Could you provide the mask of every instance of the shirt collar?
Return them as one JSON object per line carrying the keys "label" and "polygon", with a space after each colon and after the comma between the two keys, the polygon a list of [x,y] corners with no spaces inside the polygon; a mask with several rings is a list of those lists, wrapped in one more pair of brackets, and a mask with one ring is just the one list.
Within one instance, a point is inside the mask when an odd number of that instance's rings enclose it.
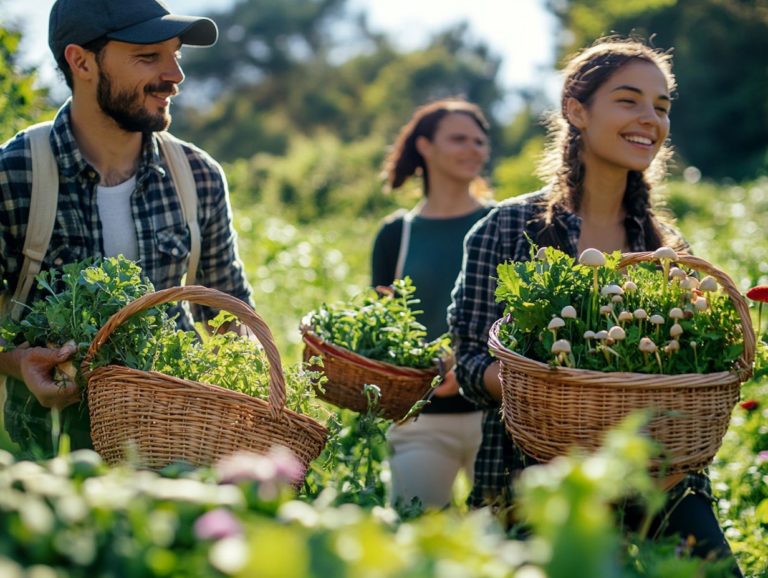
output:
{"label": "shirt collar", "polygon": [[[53,122],[51,143],[53,152],[59,167],[60,174],[67,178],[75,178],[80,175],[86,180],[98,181],[98,177],[96,171],[83,157],[74,135],[71,116],[71,97],[64,104],[59,110]],[[137,184],[142,184],[154,171],[162,176],[166,173],[162,166],[157,137],[152,133],[148,138],[145,134],[142,145],[141,156],[137,173]]]}

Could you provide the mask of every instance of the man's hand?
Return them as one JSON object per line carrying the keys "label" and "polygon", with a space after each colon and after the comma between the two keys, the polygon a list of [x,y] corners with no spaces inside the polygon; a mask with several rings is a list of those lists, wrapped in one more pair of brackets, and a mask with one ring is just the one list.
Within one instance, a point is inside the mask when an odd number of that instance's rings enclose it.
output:
{"label": "man's hand", "polygon": [[68,377],[63,381],[55,381],[53,377],[57,365],[65,362],[76,352],[76,347],[72,342],[57,349],[50,349],[42,347],[19,347],[14,351],[18,356],[19,372],[21,378],[38,401],[43,407],[62,409],[79,401],[80,393],[78,385]]}

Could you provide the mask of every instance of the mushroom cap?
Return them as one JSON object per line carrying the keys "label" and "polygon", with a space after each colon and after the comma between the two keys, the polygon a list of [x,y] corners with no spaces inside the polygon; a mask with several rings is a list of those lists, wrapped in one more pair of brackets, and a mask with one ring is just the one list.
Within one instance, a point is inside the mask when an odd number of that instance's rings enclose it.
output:
{"label": "mushroom cap", "polygon": [[649,318],[647,313],[644,309],[640,308],[638,309],[637,309],[633,312],[633,316],[637,319],[645,319]]}
{"label": "mushroom cap", "polygon": [[681,280],[688,276],[683,270],[678,267],[672,267],[669,272],[669,277],[672,279]]}
{"label": "mushroom cap", "polygon": [[562,318],[558,317],[553,317],[550,321],[547,328],[550,330],[555,330],[561,328],[565,326],[565,322]]}
{"label": "mushroom cap", "polygon": [[619,326],[612,326],[608,331],[608,337],[616,341],[620,341],[626,339],[626,334],[623,328]]}
{"label": "mushroom cap", "polygon": [[660,247],[653,252],[652,257],[657,260],[668,260],[673,261],[677,260],[678,256],[676,252],[670,247],[662,246],[664,247]]}
{"label": "mushroom cap", "polygon": [[546,260],[546,247],[540,247],[537,252],[535,256],[536,261],[537,260],[544,261]]}
{"label": "mushroom cap", "polygon": [[634,317],[632,313],[628,311],[624,310],[619,313],[618,319],[620,322],[631,321],[635,318]]}
{"label": "mushroom cap", "polygon": [[585,265],[592,267],[599,267],[605,265],[605,257],[603,253],[597,249],[593,248],[588,248],[583,251],[579,257],[579,263]]}
{"label": "mushroom cap", "polygon": [[672,340],[666,344],[665,349],[666,353],[671,353],[679,351],[680,347],[680,343],[676,340]]}
{"label": "mushroom cap", "polygon": [[591,330],[588,330],[584,332],[583,337],[585,339],[592,339],[596,337],[596,336],[595,332]]}
{"label": "mushroom cap", "polygon": [[671,327],[669,332],[671,337],[676,338],[683,334],[683,329],[681,325],[677,323],[674,323]]}
{"label": "mushroom cap", "polygon": [[575,319],[577,316],[577,312],[575,308],[570,305],[566,305],[568,306],[563,307],[561,311],[561,317],[564,318]]}
{"label": "mushroom cap", "polygon": [[657,347],[655,343],[648,337],[643,337],[640,341],[638,346],[640,351],[647,353],[652,353],[656,351]]}
{"label": "mushroom cap", "polygon": [[746,296],[750,299],[754,301],[763,302],[768,302],[768,285],[757,285],[747,291]]}
{"label": "mushroom cap", "polygon": [[661,325],[665,322],[664,317],[658,314],[653,314],[655,315],[651,315],[649,319],[650,323],[657,325]]}
{"label": "mushroom cap", "polygon": [[670,318],[675,319],[682,319],[684,316],[683,310],[677,307],[674,307],[669,310],[668,315]]}
{"label": "mushroom cap", "polygon": [[551,352],[556,354],[563,353],[571,353],[571,345],[569,341],[564,339],[562,339],[554,342],[551,349]]}
{"label": "mushroom cap", "polygon": [[599,309],[599,313],[602,315],[608,315],[612,313],[613,311],[613,305],[612,303],[610,304],[602,305]]}
{"label": "mushroom cap", "polygon": [[604,340],[608,338],[608,332],[605,330],[600,330],[595,334],[595,338],[599,340]]}
{"label": "mushroom cap", "polygon": [[700,281],[699,286],[699,290],[706,292],[714,292],[718,290],[718,284],[715,278],[711,276],[707,275]]}
{"label": "mushroom cap", "polygon": [[615,284],[611,284],[601,287],[601,295],[604,296],[623,295],[624,291],[621,287]]}
{"label": "mushroom cap", "polygon": [[698,311],[704,311],[709,307],[708,301],[705,297],[700,296],[695,300],[693,302],[694,308]]}
{"label": "mushroom cap", "polygon": [[636,292],[638,288],[636,284],[633,281],[629,280],[623,284],[623,289],[625,293],[631,293]]}
{"label": "mushroom cap", "polygon": [[685,289],[697,289],[699,286],[699,282],[697,278],[689,276],[682,280],[680,285]]}

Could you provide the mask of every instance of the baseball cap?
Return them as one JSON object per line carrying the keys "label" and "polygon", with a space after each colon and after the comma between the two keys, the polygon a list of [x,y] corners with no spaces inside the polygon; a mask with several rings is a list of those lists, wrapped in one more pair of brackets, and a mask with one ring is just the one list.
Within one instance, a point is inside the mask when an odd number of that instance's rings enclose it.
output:
{"label": "baseball cap", "polygon": [[178,37],[184,45],[209,46],[216,42],[218,34],[216,25],[210,18],[176,15],[171,13],[163,0],[56,0],[51,10],[49,21],[49,47],[57,60],[68,44],[83,45],[104,36],[110,39],[137,44],[152,44]]}

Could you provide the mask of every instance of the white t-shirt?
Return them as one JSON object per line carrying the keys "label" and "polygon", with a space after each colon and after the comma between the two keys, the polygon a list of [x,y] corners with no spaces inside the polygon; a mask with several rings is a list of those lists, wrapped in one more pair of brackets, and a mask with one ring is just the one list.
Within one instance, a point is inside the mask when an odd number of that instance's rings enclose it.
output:
{"label": "white t-shirt", "polygon": [[128,259],[136,261],[138,257],[138,245],[135,224],[132,216],[130,199],[136,185],[136,177],[134,176],[117,186],[97,186],[97,204],[102,225],[104,252],[105,257],[113,257],[121,254]]}

